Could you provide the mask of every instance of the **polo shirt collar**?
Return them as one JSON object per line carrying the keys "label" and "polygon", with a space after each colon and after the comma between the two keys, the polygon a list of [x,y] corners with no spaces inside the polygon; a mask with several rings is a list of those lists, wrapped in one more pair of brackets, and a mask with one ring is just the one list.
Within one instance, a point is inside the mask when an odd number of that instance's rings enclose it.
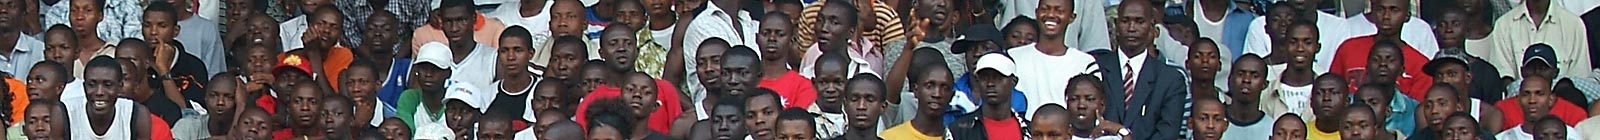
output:
{"label": "polo shirt collar", "polygon": [[[1553,1],[1549,3],[1547,10],[1544,14],[1545,18],[1542,18],[1543,21],[1538,21],[1544,23],[1537,26],[1535,26],[1535,30],[1539,29],[1547,24],[1561,24],[1561,22],[1567,22],[1556,19],[1555,12],[1564,12],[1559,2]],[[1521,8],[1520,14],[1515,17],[1515,20],[1522,21],[1526,21],[1530,23],[1533,23],[1531,16],[1533,16],[1531,12],[1531,7],[1527,7],[1525,3]]]}

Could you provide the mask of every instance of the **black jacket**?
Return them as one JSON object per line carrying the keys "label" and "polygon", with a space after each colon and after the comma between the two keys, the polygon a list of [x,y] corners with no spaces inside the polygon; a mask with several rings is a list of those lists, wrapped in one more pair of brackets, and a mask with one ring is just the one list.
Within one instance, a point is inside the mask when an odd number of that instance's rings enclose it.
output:
{"label": "black jacket", "polygon": [[1126,95],[1123,81],[1129,78],[1124,77],[1122,60],[1117,52],[1109,50],[1096,50],[1088,53],[1095,56],[1106,89],[1104,95],[1105,108],[1104,117],[1109,120],[1126,125],[1134,137],[1129,140],[1163,140],[1180,139],[1178,135],[1183,122],[1184,104],[1188,102],[1186,98],[1187,83],[1182,80],[1169,80],[1173,79],[1183,79],[1184,75],[1178,71],[1177,66],[1170,66],[1165,64],[1166,59],[1158,52],[1147,52],[1142,69],[1132,76],[1138,77],[1133,90],[1134,96],[1125,102]]}

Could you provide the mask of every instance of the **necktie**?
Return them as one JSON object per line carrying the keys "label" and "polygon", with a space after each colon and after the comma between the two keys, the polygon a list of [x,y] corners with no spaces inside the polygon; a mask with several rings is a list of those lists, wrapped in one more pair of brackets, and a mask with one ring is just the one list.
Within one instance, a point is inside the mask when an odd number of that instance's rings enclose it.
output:
{"label": "necktie", "polygon": [[1129,105],[1133,95],[1134,83],[1134,71],[1130,64],[1124,64],[1126,71],[1124,75],[1124,83],[1123,85],[1125,94],[1124,103],[1125,107]]}

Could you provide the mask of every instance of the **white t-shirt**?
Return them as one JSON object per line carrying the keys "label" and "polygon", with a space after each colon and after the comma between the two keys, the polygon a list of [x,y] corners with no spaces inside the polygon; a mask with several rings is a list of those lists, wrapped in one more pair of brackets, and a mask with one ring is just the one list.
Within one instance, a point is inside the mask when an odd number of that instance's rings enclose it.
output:
{"label": "white t-shirt", "polygon": [[1015,76],[1019,78],[1015,89],[1023,91],[1028,98],[1028,114],[1024,114],[1030,119],[1034,110],[1045,104],[1052,103],[1065,105],[1065,91],[1070,78],[1077,75],[1099,70],[1094,57],[1077,49],[1068,48],[1065,54],[1061,56],[1050,56],[1035,49],[1036,44],[1031,44],[1007,50],[1016,64]]}
{"label": "white t-shirt", "polygon": [[494,86],[493,81],[496,70],[497,56],[496,49],[490,47],[485,44],[478,44],[466,58],[455,64],[451,71],[450,81],[458,81],[467,83],[477,87],[474,88],[481,93],[489,93],[487,94],[475,94],[480,99],[493,99],[497,93],[492,91],[500,91]]}
{"label": "white t-shirt", "polygon": [[[1527,133],[1523,132],[1522,128],[1526,125],[1519,125],[1510,129],[1505,130],[1495,135],[1495,139],[1506,140],[1532,140],[1534,135]],[[1566,126],[1565,128],[1567,138],[1565,140],[1582,140],[1583,138],[1580,133],[1570,126]]]}
{"label": "white t-shirt", "polygon": [[1243,124],[1243,125],[1231,122],[1228,123],[1229,125],[1226,131],[1222,134],[1221,139],[1228,140],[1264,140],[1269,138],[1272,134],[1274,123],[1277,119],[1269,114],[1267,115],[1263,115],[1262,118],[1249,124]]}

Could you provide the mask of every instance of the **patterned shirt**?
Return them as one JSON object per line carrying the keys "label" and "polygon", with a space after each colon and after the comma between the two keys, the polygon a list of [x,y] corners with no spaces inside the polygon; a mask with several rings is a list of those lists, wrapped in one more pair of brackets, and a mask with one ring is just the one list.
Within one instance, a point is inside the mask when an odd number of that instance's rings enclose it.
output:
{"label": "patterned shirt", "polygon": [[46,28],[57,24],[68,25],[70,26],[69,14],[70,12],[70,0],[62,0],[53,5],[42,5],[45,3],[40,3],[40,9],[43,13],[44,17],[41,21],[45,24],[42,26]]}
{"label": "patterned shirt", "polygon": [[[904,30],[901,24],[901,20],[893,8],[879,0],[873,0],[872,11],[876,17],[875,19],[876,27],[868,31],[862,31],[860,35],[877,43],[872,46],[885,46],[891,41],[904,39]],[[815,44],[814,29],[823,7],[824,1],[820,0],[818,2],[807,6],[803,9],[795,25],[797,25],[796,44]],[[801,45],[801,50],[807,49],[811,46]],[[851,21],[856,19],[847,19]]]}
{"label": "patterned shirt", "polygon": [[[334,0],[334,4],[343,15],[342,17],[343,21],[342,25],[343,35],[341,44],[361,44],[363,37],[365,37],[361,34],[365,32],[363,28],[366,24],[366,18],[370,17],[370,16],[373,11],[370,5],[364,0]],[[360,48],[360,45],[355,46]]]}
{"label": "patterned shirt", "polygon": [[105,4],[107,6],[103,9],[104,15],[102,20],[98,25],[98,36],[103,40],[110,42],[127,38],[143,39],[142,28],[143,7],[139,0],[107,0]]}
{"label": "patterned shirt", "polygon": [[664,68],[664,63],[666,60],[667,48],[663,47],[664,45],[656,43],[655,39],[651,30],[647,29],[642,29],[636,34],[636,38],[639,47],[635,70],[643,72],[654,78],[661,78]]}
{"label": "patterned shirt", "polygon": [[[393,0],[384,8],[394,14],[402,26],[400,29],[414,29],[419,28],[425,25],[431,8],[429,7],[433,0]],[[407,35],[412,35],[414,31],[412,30],[402,30],[399,35],[402,35],[402,38],[411,38]]]}

